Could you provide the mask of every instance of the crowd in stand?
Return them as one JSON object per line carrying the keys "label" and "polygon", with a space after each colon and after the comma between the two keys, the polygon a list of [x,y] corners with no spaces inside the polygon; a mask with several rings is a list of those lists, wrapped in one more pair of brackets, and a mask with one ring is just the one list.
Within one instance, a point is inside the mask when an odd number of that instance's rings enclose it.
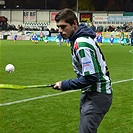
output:
{"label": "crowd in stand", "polygon": [[[58,29],[54,29],[54,28],[49,29],[46,27],[40,27],[32,26],[33,27],[28,26],[30,27],[26,26],[19,25],[16,27],[15,25],[6,23],[7,22],[0,22],[0,31],[7,30],[7,31],[10,30],[16,30],[21,31],[26,30],[37,31],[41,30],[42,32],[42,30],[49,31],[53,33],[57,33],[58,31]],[[131,23],[126,23],[120,26],[108,25],[110,26],[100,26],[102,25],[97,26],[93,25],[93,22],[90,26],[91,29],[96,32],[107,32],[118,31],[116,32],[122,31],[127,32],[131,32],[131,31],[133,28],[133,24]]]}
{"label": "crowd in stand", "polygon": [[133,26],[132,22],[128,22],[130,23],[126,23],[120,26],[108,25],[110,26],[97,26],[97,27],[92,24],[91,24],[90,28],[91,27],[93,31],[98,32],[107,32],[118,31],[116,32],[122,31],[127,32],[131,32],[132,28],[133,30]]}
{"label": "crowd in stand", "polygon": [[[19,32],[27,30],[30,31],[49,31],[49,36],[51,36],[51,33],[58,33],[58,29],[54,29],[54,28],[49,29],[46,27],[25,27],[21,25],[18,25],[17,27],[14,25],[8,24],[5,20],[4,22],[0,22],[0,31],[17,31]],[[131,33],[133,30],[133,26],[132,26],[133,24],[131,23],[126,23],[120,26],[116,26],[112,25],[108,26],[99,26],[101,25],[97,26],[93,25],[93,23],[90,25],[89,26],[93,31],[98,32],[126,32]],[[131,38],[130,35],[129,38]]]}

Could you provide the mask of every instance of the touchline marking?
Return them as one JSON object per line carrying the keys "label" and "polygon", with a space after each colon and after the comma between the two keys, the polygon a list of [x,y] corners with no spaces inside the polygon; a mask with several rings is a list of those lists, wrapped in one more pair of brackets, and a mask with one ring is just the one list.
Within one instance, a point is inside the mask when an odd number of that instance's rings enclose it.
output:
{"label": "touchline marking", "polygon": [[[11,102],[0,104],[0,107],[5,106],[11,105],[19,103],[22,103],[35,100],[49,97],[57,96],[69,93],[79,91],[79,89],[77,90],[67,91],[55,94],[44,95],[42,96],[32,98],[21,100]],[[133,78],[131,79],[124,80],[113,82],[112,83],[112,84],[116,84],[125,82],[132,81],[133,79]]]}
{"label": "touchline marking", "polygon": [[111,83],[113,84],[122,83],[123,82],[127,82],[133,80],[133,78],[131,79],[124,80],[113,82]]}
{"label": "touchline marking", "polygon": [[35,100],[44,98],[56,96],[65,94],[78,91],[80,90],[74,90],[72,91],[68,91],[54,94],[45,95],[37,97],[26,99],[15,101],[6,103],[0,104],[0,108],[2,106],[12,105],[13,104],[22,103]]}

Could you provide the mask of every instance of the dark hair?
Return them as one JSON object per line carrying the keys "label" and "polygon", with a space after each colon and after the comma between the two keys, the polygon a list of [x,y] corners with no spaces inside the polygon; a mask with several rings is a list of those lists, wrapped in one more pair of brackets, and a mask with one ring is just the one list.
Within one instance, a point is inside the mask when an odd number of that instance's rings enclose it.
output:
{"label": "dark hair", "polygon": [[55,21],[58,22],[61,20],[64,20],[65,22],[70,24],[71,26],[74,22],[75,19],[77,22],[78,25],[78,20],[75,14],[71,9],[67,8],[63,9],[55,16]]}

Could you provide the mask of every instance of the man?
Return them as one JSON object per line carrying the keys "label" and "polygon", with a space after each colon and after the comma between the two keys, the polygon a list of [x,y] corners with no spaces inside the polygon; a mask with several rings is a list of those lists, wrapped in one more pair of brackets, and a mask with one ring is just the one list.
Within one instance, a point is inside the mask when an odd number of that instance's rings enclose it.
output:
{"label": "man", "polygon": [[131,35],[131,46],[133,46],[133,30],[132,28]]}
{"label": "man", "polygon": [[49,36],[45,35],[44,40],[45,43],[48,43],[48,37]]}
{"label": "man", "polygon": [[62,45],[62,37],[60,33],[57,35],[59,47],[60,46]]}
{"label": "man", "polygon": [[111,37],[110,36],[109,40],[111,47],[114,43],[114,38],[112,34]]}
{"label": "man", "polygon": [[40,33],[40,41],[43,41],[43,35],[44,37],[42,30]]}
{"label": "man", "polygon": [[36,45],[38,42],[38,35],[36,34],[34,34],[34,41]]}
{"label": "man", "polygon": [[102,42],[103,38],[101,33],[97,35],[96,39],[99,46],[102,46]]}
{"label": "man", "polygon": [[129,35],[126,35],[125,39],[125,43],[129,46],[130,44],[130,40]]}
{"label": "man", "polygon": [[14,43],[15,43],[17,39],[17,35],[14,35]]}
{"label": "man", "polygon": [[56,24],[63,39],[65,39],[69,38],[71,43],[72,64],[77,75],[77,78],[56,82],[54,86],[52,87],[55,89],[59,89],[62,91],[77,89],[81,89],[82,90],[80,102],[80,116],[79,133],[96,133],[99,125],[104,116],[108,111],[111,105],[112,101],[112,96],[111,81],[109,76],[109,72],[108,68],[104,59],[104,57],[99,47],[94,40],[96,36],[94,32],[85,25],[83,24],[79,25],[78,20],[76,16],[72,10],[67,8],[62,10],[55,16],[55,18]]}
{"label": "man", "polygon": [[68,39],[66,39],[67,46],[70,47],[70,40]]}
{"label": "man", "polygon": [[120,40],[121,45],[124,46],[124,31],[121,31]]}

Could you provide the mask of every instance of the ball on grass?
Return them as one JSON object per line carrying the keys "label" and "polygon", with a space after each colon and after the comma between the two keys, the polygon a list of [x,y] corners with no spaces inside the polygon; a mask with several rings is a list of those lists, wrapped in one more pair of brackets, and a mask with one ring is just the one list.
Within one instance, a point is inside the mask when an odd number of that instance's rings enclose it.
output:
{"label": "ball on grass", "polygon": [[14,65],[10,64],[8,64],[7,66],[6,64],[5,71],[9,73],[13,73],[15,69]]}
{"label": "ball on grass", "polygon": [[44,42],[48,43],[48,40],[44,40]]}

